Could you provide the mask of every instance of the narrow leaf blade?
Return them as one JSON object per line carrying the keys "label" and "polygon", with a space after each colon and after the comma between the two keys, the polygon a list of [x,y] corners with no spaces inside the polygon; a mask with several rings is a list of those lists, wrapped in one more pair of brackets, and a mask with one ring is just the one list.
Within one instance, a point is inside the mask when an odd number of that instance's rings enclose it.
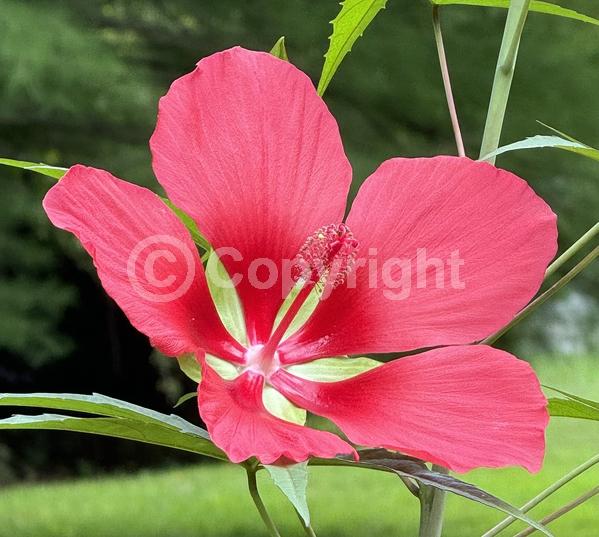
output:
{"label": "narrow leaf blade", "polygon": [[383,449],[368,449],[359,451],[360,461],[350,465],[356,464],[360,466],[383,469],[394,472],[400,476],[413,479],[422,484],[434,487],[463,497],[501,511],[514,517],[537,529],[549,537],[553,537],[547,528],[531,519],[519,509],[471,484],[460,480],[452,476],[432,471],[420,460]]}
{"label": "narrow leaf blade", "polygon": [[512,151],[528,149],[551,148],[556,148],[572,152],[595,160],[599,160],[599,150],[595,149],[580,142],[575,141],[558,136],[548,135],[538,135],[500,147],[495,151],[481,158],[480,160],[487,160],[498,155]]}
{"label": "narrow leaf blade", "polygon": [[[599,20],[590,16],[583,14],[571,9],[562,7],[553,3],[537,0],[532,0],[530,4],[529,10],[535,12],[566,18],[595,25],[599,25]],[[463,5],[483,7],[508,8],[511,0],[431,0],[431,3],[438,5]]]}
{"label": "narrow leaf blade", "polygon": [[179,398],[176,403],[175,402],[174,408],[176,408],[180,406],[186,402],[197,397],[197,392],[189,392],[179,397]]}
{"label": "narrow leaf blade", "polygon": [[544,385],[545,388],[552,390],[566,397],[568,399],[554,398],[549,399],[549,412],[551,416],[570,417],[574,418],[589,419],[599,421],[599,402],[581,397],[550,386]]}
{"label": "narrow leaf blade", "polygon": [[325,60],[317,90],[319,95],[323,95],[325,91],[344,58],[351,50],[353,45],[362,34],[380,10],[385,7],[387,0],[346,0],[340,3],[342,7],[336,18],[332,21],[333,29],[328,50],[325,55]]}
{"label": "narrow leaf blade", "polygon": [[198,427],[176,415],[168,415],[127,402],[99,394],[86,395],[63,393],[34,393],[26,394],[0,393],[0,405],[8,406],[51,409],[92,414],[108,417],[126,418],[144,423],[152,423],[190,434],[209,441],[209,434],[203,429]]}
{"label": "narrow leaf blade", "polygon": [[16,415],[6,419],[0,420],[0,429],[21,429],[58,430],[93,434],[153,444],[200,454],[227,461],[226,455],[209,440],[187,433],[174,430],[155,423],[144,423],[130,418],[113,418],[103,417],[85,418],[54,414],[44,414],[35,416],[21,415]]}
{"label": "narrow leaf blade", "polygon": [[0,158],[0,165],[4,165],[18,168],[38,173],[57,179],[61,178],[68,170],[67,168],[53,166],[42,163],[37,163],[4,158]]}
{"label": "narrow leaf blade", "polygon": [[548,406],[549,414],[553,417],[564,417],[595,420],[593,421],[599,421],[599,409],[593,407],[580,402],[568,399],[554,398],[550,398],[548,401],[549,405]]}

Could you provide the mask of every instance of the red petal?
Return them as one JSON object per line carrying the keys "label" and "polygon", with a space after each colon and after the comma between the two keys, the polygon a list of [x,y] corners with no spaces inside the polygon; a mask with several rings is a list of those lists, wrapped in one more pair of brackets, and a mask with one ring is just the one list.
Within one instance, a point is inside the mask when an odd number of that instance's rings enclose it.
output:
{"label": "red petal", "polygon": [[281,369],[271,379],[272,384],[293,402],[336,423],[355,444],[392,449],[462,472],[478,467],[498,467],[520,464],[530,471],[539,471],[544,455],[544,433],[548,420],[546,401],[533,370],[528,364],[503,351],[484,346],[469,346],[438,349],[396,360],[345,381],[326,383],[303,380]]}
{"label": "red petal", "polygon": [[119,305],[136,328],[150,337],[152,344],[168,355],[178,355],[203,349],[223,357],[239,361],[242,356],[237,344],[230,338],[221,324],[209,294],[202,266],[195,246],[187,230],[179,220],[155,194],[144,188],[119,180],[106,171],[76,165],[47,193],[43,205],[53,224],[76,235],[93,259],[100,279],[107,292]]}
{"label": "red petal", "polygon": [[[275,316],[282,302],[281,259],[294,259],[305,239],[323,225],[340,222],[343,217],[351,176],[351,168],[343,150],[337,124],[307,76],[292,65],[266,53],[248,51],[238,47],[211,56],[200,61],[195,71],[175,81],[166,96],[161,99],[157,126],[151,140],[154,170],[170,199],[195,219],[201,231],[215,248],[235,248],[243,258],[240,262],[226,252],[223,261],[231,275],[239,273],[244,277],[238,288],[245,309],[248,332],[254,343],[265,342],[270,333]],[[280,267],[269,289],[259,289],[248,282],[248,270],[252,261],[262,257]],[[255,265],[261,282],[268,281],[269,269]]]}
{"label": "red petal", "polygon": [[281,459],[297,462],[305,461],[311,456],[332,458],[340,454],[355,454],[354,449],[334,434],[305,427],[281,420],[268,412],[262,402],[263,376],[250,371],[244,373],[232,381],[224,380],[209,367],[204,360],[202,365],[203,375],[198,394],[200,414],[215,444],[226,452],[231,461],[239,463],[255,455],[262,464],[271,464]]}
{"label": "red petal", "polygon": [[[287,363],[309,358],[350,354],[399,351],[443,345],[468,343],[482,339],[509,322],[537,291],[543,279],[546,267],[555,254],[557,233],[555,215],[524,181],[513,174],[484,163],[456,157],[437,157],[416,159],[393,159],[385,162],[362,186],[353,205],[347,222],[360,244],[358,256],[377,260],[377,285],[369,285],[369,271],[367,267],[356,269],[357,286],[353,289],[339,288],[321,304],[304,329],[291,339],[284,349]],[[454,251],[463,262],[461,266],[454,265],[458,277],[452,280],[451,257]],[[398,282],[399,289],[390,289],[391,278]],[[392,269],[385,280],[385,264]],[[376,255],[369,256],[369,248],[376,248]],[[434,268],[435,258],[441,265],[440,269]]]}

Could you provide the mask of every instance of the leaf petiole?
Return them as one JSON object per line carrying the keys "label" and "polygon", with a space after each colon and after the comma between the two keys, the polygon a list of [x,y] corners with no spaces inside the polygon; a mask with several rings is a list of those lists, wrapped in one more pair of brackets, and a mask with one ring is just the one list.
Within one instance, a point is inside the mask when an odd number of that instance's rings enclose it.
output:
{"label": "leaf petiole", "polygon": [[253,467],[246,467],[248,486],[249,491],[253,501],[271,537],[281,537],[281,536],[274,522],[270,516],[260,495],[258,490],[256,477],[257,469]]}

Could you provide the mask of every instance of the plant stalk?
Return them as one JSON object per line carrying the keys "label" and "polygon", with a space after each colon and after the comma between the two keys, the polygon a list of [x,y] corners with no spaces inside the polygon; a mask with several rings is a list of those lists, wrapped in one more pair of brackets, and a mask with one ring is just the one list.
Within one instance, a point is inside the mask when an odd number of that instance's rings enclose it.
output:
{"label": "plant stalk", "polygon": [[[508,100],[515,69],[520,40],[528,12],[531,0],[511,0],[508,12],[496,68],[490,100],[479,157],[481,158],[496,150],[499,145]],[[495,156],[488,160],[494,165]]]}
{"label": "plant stalk", "polygon": [[547,269],[545,275],[545,279],[552,275],[555,272],[565,263],[581,250],[584,247],[599,234],[599,222],[593,226],[551,264]]}
{"label": "plant stalk", "polygon": [[448,66],[440,22],[439,9],[439,5],[433,5],[432,10],[433,27],[435,39],[440,65],[443,83],[449,112],[452,126],[457,148],[458,156],[465,157],[465,150],[460,127],[456,108],[452,90]]}
{"label": "plant stalk", "polygon": [[[599,463],[599,453],[593,457],[574,469],[544,490],[520,508],[523,513],[526,513],[539,504],[555,492],[578,476],[586,471],[593,466]],[[515,518],[510,516],[506,518],[498,524],[485,533],[482,537],[493,537],[515,522]]]}
{"label": "plant stalk", "polygon": [[[424,485],[420,485],[420,520],[419,537],[441,537],[443,525],[446,492],[430,486]],[[448,469],[437,465],[433,465],[432,469],[439,473],[448,474]]]}
{"label": "plant stalk", "polygon": [[[599,494],[599,486],[598,486],[575,499],[551,514],[545,517],[541,520],[541,524],[545,525],[568,513],[596,495]],[[515,535],[514,537],[526,537],[537,531],[535,528],[530,527]]]}
{"label": "plant stalk", "polygon": [[599,246],[597,246],[565,275],[546,291],[531,302],[523,309],[503,328],[480,342],[481,344],[490,345],[502,336],[536,309],[567,284],[575,277],[592,263],[599,255]]}
{"label": "plant stalk", "polygon": [[260,496],[257,485],[256,476],[256,468],[246,468],[248,483],[248,488],[253,501],[271,537],[281,537],[280,534],[268,512]]}
{"label": "plant stalk", "polygon": [[297,509],[294,508],[295,511],[304,531],[308,537],[317,537],[311,525],[310,524],[306,525],[303,518]]}

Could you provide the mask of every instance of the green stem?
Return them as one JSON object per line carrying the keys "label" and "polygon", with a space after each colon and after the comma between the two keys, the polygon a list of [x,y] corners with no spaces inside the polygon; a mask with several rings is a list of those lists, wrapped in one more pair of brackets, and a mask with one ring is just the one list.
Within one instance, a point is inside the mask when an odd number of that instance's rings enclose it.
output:
{"label": "green stem", "polygon": [[256,468],[246,468],[247,474],[249,492],[260,515],[271,537],[281,537],[280,534],[268,512],[261,498],[257,487],[256,474]]}
{"label": "green stem", "polygon": [[[419,537],[441,537],[443,525],[444,512],[446,496],[446,492],[430,486],[424,485],[420,485],[420,520]],[[447,474],[448,470],[445,468],[437,465],[433,465],[432,469],[437,472]]]}
{"label": "green stem", "polygon": [[513,318],[512,321],[503,328],[480,342],[482,344],[491,345],[517,324],[525,318],[537,308],[572,280],[576,276],[591,264],[599,255],[599,246],[597,246],[584,258],[565,275],[546,291],[540,295],[530,303]]}
{"label": "green stem", "polygon": [[565,263],[577,253],[599,234],[599,222],[593,226],[562,254],[549,266],[545,274],[545,278],[547,278],[555,272]]}
{"label": "green stem", "polygon": [[[599,494],[599,486],[589,491],[542,519],[540,524],[546,525],[571,511],[593,497]],[[537,531],[535,528],[530,527],[515,535],[514,537],[526,537]]]}
{"label": "green stem", "polygon": [[[508,12],[498,59],[495,74],[480,152],[480,158],[494,151],[498,148],[514,72],[521,37],[531,0],[511,0]],[[495,157],[489,159],[491,163],[495,163]]]}
{"label": "green stem", "polygon": [[440,65],[443,83],[452,126],[456,143],[458,155],[461,157],[465,157],[465,150],[460,127],[456,108],[452,90],[447,60],[443,40],[439,14],[439,5],[433,5],[432,10],[433,27],[435,39]]}
{"label": "green stem", "polygon": [[[526,513],[543,501],[566,484],[599,462],[599,453],[570,472],[544,490],[520,508],[523,513]],[[513,517],[508,517],[485,533],[482,537],[493,537],[517,520]]]}
{"label": "green stem", "polygon": [[306,525],[303,518],[297,510],[298,509],[294,509],[299,520],[305,532],[308,537],[317,537],[313,529],[310,524]]}

